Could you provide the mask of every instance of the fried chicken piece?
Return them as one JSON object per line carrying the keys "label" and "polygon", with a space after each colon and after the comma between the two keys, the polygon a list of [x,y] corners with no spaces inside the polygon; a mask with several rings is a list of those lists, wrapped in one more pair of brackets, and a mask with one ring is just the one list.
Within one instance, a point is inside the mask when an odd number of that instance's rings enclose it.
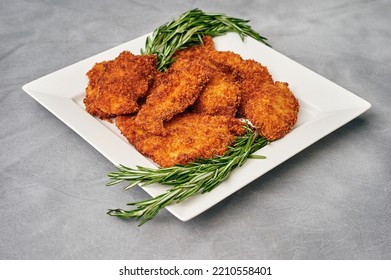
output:
{"label": "fried chicken piece", "polygon": [[[251,59],[245,60],[239,55],[230,51],[210,51],[205,57],[214,68],[221,75],[225,76],[225,80],[218,79],[215,85],[211,83],[211,91],[203,90],[208,94],[202,94],[199,103],[203,104],[202,107],[208,113],[215,111],[220,112],[222,107],[226,107],[228,112],[233,112],[233,108],[235,108],[234,113],[238,112],[238,116],[244,116],[244,108],[250,96],[266,83],[274,83],[272,77],[267,68],[260,63]],[[220,87],[216,84],[220,84]]]}
{"label": "fried chicken piece", "polygon": [[193,112],[198,113],[212,115],[223,115],[235,117],[240,100],[240,93],[238,85],[228,77],[222,73],[215,71],[212,75],[212,77],[202,92],[199,98],[197,99],[192,108]]}
{"label": "fried chicken piece", "polygon": [[249,99],[253,93],[258,91],[260,87],[266,84],[273,84],[274,82],[267,68],[260,63],[254,60],[244,60],[238,67],[238,74],[240,81],[239,85],[241,92],[241,100],[239,108],[239,114],[242,115],[244,114],[244,109]]}
{"label": "fried chicken piece", "polygon": [[231,51],[219,51],[215,50],[214,52],[210,52],[208,58],[213,65],[214,65],[223,71],[232,75],[235,79],[237,78],[239,73],[238,74],[239,67],[244,60],[240,55],[235,53]]}
{"label": "fried chicken piece", "polygon": [[157,60],[156,55],[134,55],[128,51],[124,51],[118,57],[113,60],[97,63],[86,73],[89,79],[89,83],[86,89],[86,95],[84,102],[86,109],[90,114],[103,118],[109,118],[117,115],[134,113],[139,110],[138,100],[146,94],[157,72],[156,68]]}
{"label": "fried chicken piece", "polygon": [[216,50],[214,44],[212,37],[208,36],[203,36],[203,45],[198,45],[177,51],[174,56],[175,60],[173,64],[169,68],[180,68],[184,66],[185,60],[182,59],[195,60],[201,60],[210,68],[216,71],[222,72],[234,79],[236,78],[235,68],[231,65],[242,61],[241,56],[229,51],[225,52]]}
{"label": "fried chicken piece", "polygon": [[288,83],[280,82],[276,82],[274,83],[266,83],[262,85],[258,92],[256,92],[250,95],[247,102],[244,107],[244,114],[258,130],[260,134],[270,141],[276,140],[286,135],[293,127],[297,120],[299,109],[299,103],[289,88]]}
{"label": "fried chicken piece", "polygon": [[139,152],[148,157],[162,167],[169,167],[178,164],[186,164],[200,158],[211,158],[217,155],[223,155],[234,141],[236,137],[245,133],[242,122],[238,119],[226,116],[214,116],[198,114],[183,113],[166,122],[166,136],[159,136],[148,132],[138,126],[134,116],[118,116],[116,119],[116,124],[120,131]]}
{"label": "fried chicken piece", "polygon": [[210,71],[204,64],[197,60],[194,61],[188,60],[185,67],[180,70],[170,69],[165,72],[156,80],[154,85],[151,89],[145,104],[141,108],[136,117],[136,124],[153,134],[164,136],[166,133],[163,122],[170,120],[177,114],[183,112],[197,100],[208,81],[210,76]]}
{"label": "fried chicken piece", "polygon": [[217,65],[223,69],[225,69],[225,72],[229,72],[233,74],[231,74],[236,80],[240,90],[240,104],[238,110],[240,116],[243,116],[244,112],[244,107],[252,93],[253,92],[258,90],[263,84],[268,83],[273,83],[273,79],[267,68],[260,63],[254,60],[250,59],[245,60],[239,55],[230,51],[219,51],[211,54],[210,58],[216,66]]}
{"label": "fried chicken piece", "polygon": [[194,46],[176,51],[174,57],[177,61],[178,58],[185,59],[191,59],[189,60],[198,59],[203,59],[208,56],[210,52],[216,51],[212,37],[208,36],[205,36],[202,38],[203,44]]}
{"label": "fried chicken piece", "polygon": [[226,72],[220,65],[216,65],[209,57],[212,53],[216,52],[212,38],[206,35],[203,39],[203,45],[196,46],[178,51],[175,55],[175,61],[169,68],[179,70],[185,66],[189,59],[202,61],[211,71],[210,81],[206,85],[199,97],[192,107],[193,112],[197,113],[213,115],[222,115],[235,116],[240,100],[240,93],[239,88],[236,82],[232,77],[231,73]]}

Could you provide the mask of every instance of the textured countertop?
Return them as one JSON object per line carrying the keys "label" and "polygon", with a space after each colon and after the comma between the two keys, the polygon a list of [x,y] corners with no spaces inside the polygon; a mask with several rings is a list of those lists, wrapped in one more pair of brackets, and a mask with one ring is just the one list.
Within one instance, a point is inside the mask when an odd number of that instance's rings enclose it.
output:
{"label": "textured countertop", "polygon": [[[1,0],[0,6],[0,259],[391,259],[391,94],[391,2],[387,0],[377,1],[305,1],[111,1],[107,0],[45,1]],[[125,192],[120,186],[106,188],[106,174],[114,169],[111,163],[77,134],[22,90],[23,85],[42,76],[145,34],[191,8],[196,8],[251,20],[250,25],[269,40],[274,49],[370,102],[373,106],[370,110],[332,133],[192,220],[183,222],[164,210],[153,220],[140,228],[135,221],[124,221],[105,215],[107,208],[124,206],[127,202],[149,198],[141,188]]]}

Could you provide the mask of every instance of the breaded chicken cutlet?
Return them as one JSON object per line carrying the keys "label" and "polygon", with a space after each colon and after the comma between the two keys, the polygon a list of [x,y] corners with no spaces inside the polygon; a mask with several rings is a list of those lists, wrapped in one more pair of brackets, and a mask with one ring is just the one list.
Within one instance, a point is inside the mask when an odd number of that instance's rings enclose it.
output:
{"label": "breaded chicken cutlet", "polygon": [[101,118],[109,118],[117,115],[134,113],[139,110],[138,100],[142,97],[146,95],[153,80],[158,71],[156,69],[157,59],[155,55],[134,55],[128,51],[124,51],[118,57],[113,60],[97,63],[87,73],[89,81],[86,91],[86,95],[84,102],[87,111],[91,114]]}
{"label": "breaded chicken cutlet", "polygon": [[268,84],[272,84],[273,80],[267,68],[258,62],[254,60],[248,59],[243,61],[235,66],[238,72],[239,80],[240,80],[239,84],[241,95],[241,100],[240,105],[238,110],[240,116],[244,116],[244,109],[246,105],[249,100],[263,85]]}
{"label": "breaded chicken cutlet", "polygon": [[230,70],[228,71],[210,59],[210,56],[217,52],[214,47],[214,42],[210,36],[205,36],[203,39],[203,44],[178,51],[175,55],[175,61],[169,68],[180,69],[186,62],[186,60],[198,60],[205,64],[210,69],[211,73],[210,81],[206,85],[204,89],[192,107],[193,112],[202,114],[234,116],[236,115],[238,106],[240,101],[240,91],[235,79]]}
{"label": "breaded chicken cutlet", "polygon": [[226,73],[229,73],[231,77],[235,80],[239,88],[240,96],[240,103],[238,109],[239,116],[243,115],[243,108],[252,92],[257,91],[257,89],[266,83],[273,83],[272,77],[267,68],[260,63],[254,60],[250,59],[243,59],[240,55],[230,51],[215,51],[210,53],[208,57],[212,63],[221,69]]}
{"label": "breaded chicken cutlet", "polygon": [[289,88],[287,83],[279,82],[274,83],[266,83],[260,88],[258,92],[254,93],[249,97],[248,101],[244,107],[244,114],[258,130],[260,134],[270,141],[276,140],[286,135],[293,127],[297,120],[299,109],[299,103],[298,101]]}
{"label": "breaded chicken cutlet", "polygon": [[145,104],[141,108],[136,117],[135,122],[139,126],[153,134],[162,136],[166,134],[164,126],[164,122],[172,119],[175,115],[183,112],[197,100],[208,81],[210,77],[210,71],[204,64],[196,60],[187,60],[186,65],[179,70],[173,69],[169,69],[161,75],[159,75],[150,91]]}
{"label": "breaded chicken cutlet", "polygon": [[245,133],[243,123],[238,119],[226,116],[214,116],[199,114],[184,113],[176,116],[165,124],[166,134],[165,136],[156,135],[146,131],[137,124],[135,116],[120,116],[116,117],[116,124],[120,131],[137,150],[144,155],[150,158],[162,167],[169,167],[178,164],[186,164],[197,159],[204,158],[211,158],[217,155],[223,155],[234,141],[236,137]]}
{"label": "breaded chicken cutlet", "polygon": [[211,115],[222,115],[234,117],[237,115],[238,106],[240,103],[240,93],[238,85],[227,76],[219,72],[213,72],[212,76],[210,80],[205,87],[200,96],[195,102],[192,108],[192,112]]}

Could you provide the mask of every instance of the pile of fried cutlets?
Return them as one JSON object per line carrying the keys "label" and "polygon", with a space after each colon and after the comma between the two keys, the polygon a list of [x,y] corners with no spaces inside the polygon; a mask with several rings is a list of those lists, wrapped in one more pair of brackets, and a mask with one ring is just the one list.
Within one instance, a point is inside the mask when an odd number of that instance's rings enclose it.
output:
{"label": "pile of fried cutlets", "polygon": [[113,60],[96,63],[86,74],[89,80],[84,101],[87,112],[102,119],[113,121],[127,139],[139,152],[148,157],[161,167],[168,167],[178,164],[186,164],[199,158],[209,158],[224,154],[237,137],[245,133],[243,119],[249,120],[261,136],[271,141],[281,138],[290,132],[297,120],[300,104],[285,82],[274,81],[267,68],[255,60],[244,59],[239,55],[230,51],[216,51],[212,37],[205,36],[203,40],[203,44],[185,49],[176,52],[174,62],[163,72],[157,70],[157,57],[153,55],[135,55],[128,51],[124,51]]}

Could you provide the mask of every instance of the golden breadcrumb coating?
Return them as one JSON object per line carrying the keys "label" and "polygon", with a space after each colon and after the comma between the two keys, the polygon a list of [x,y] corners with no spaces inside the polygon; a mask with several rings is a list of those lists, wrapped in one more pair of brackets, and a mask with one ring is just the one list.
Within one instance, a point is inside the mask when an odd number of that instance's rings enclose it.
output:
{"label": "golden breadcrumb coating", "polygon": [[[179,68],[176,64],[183,65],[182,58],[197,59],[201,60],[221,76],[222,74],[225,76],[224,83],[231,83],[223,85],[232,89],[224,96],[223,91],[218,88],[216,84],[223,79],[219,79],[215,83],[213,89],[209,91],[205,101],[202,94],[199,101],[203,104],[202,108],[208,113],[215,111],[219,112],[224,105],[230,108],[229,112],[232,112],[232,100],[236,100],[238,103],[237,109],[240,117],[244,114],[243,108],[252,92],[257,91],[264,83],[273,83],[272,77],[267,68],[257,61],[250,59],[245,60],[240,55],[230,51],[217,51],[214,47],[212,37],[206,36],[203,39],[203,45],[193,47],[176,52],[176,58],[178,61],[174,62],[173,67]],[[231,84],[239,88],[234,95]]]}
{"label": "golden breadcrumb coating", "polygon": [[243,109],[248,100],[249,97],[253,92],[258,90],[263,84],[268,83],[273,83],[272,77],[267,68],[260,63],[254,60],[250,59],[245,60],[239,55],[230,51],[219,51],[213,53],[210,58],[216,66],[217,65],[227,73],[231,73],[231,76],[236,80],[239,87],[240,93],[240,104],[238,108],[239,116],[242,116],[244,112]]}
{"label": "golden breadcrumb coating", "polygon": [[137,124],[134,116],[118,116],[116,119],[116,124],[120,131],[139,152],[148,157],[162,167],[169,167],[178,164],[186,164],[200,158],[211,158],[217,155],[222,155],[227,151],[227,147],[233,143],[236,137],[245,133],[242,122],[238,119],[226,116],[214,116],[198,114],[183,113],[166,122],[166,136],[155,135],[146,131]]}
{"label": "golden breadcrumb coating", "polygon": [[299,103],[289,88],[287,83],[277,82],[275,83],[266,83],[256,93],[252,94],[244,108],[245,117],[249,119],[254,126],[258,129],[259,133],[267,139],[272,141],[284,137],[292,128],[297,120],[299,109]]}
{"label": "golden breadcrumb coating", "polygon": [[203,45],[191,47],[177,52],[175,56],[175,61],[169,68],[179,70],[186,66],[188,59],[197,60],[205,64],[209,68],[211,73],[209,81],[192,107],[193,112],[212,115],[222,115],[235,116],[240,102],[240,92],[237,83],[233,77],[231,72],[216,64],[209,58],[217,52],[214,48],[214,44],[212,38],[206,35],[203,39]]}
{"label": "golden breadcrumb coating", "polygon": [[193,112],[197,113],[213,115],[223,115],[235,117],[240,100],[240,93],[238,85],[231,79],[225,75],[221,73],[215,71],[212,75],[211,79],[205,87],[201,94],[194,104],[192,108]]}
{"label": "golden breadcrumb coating", "polygon": [[145,104],[141,108],[136,117],[136,124],[140,126],[144,129],[156,135],[165,135],[166,131],[164,128],[163,122],[170,120],[176,115],[184,111],[197,100],[208,81],[210,76],[210,71],[205,65],[197,60],[188,60],[185,67],[180,70],[170,69],[165,72],[156,79],[154,85],[151,89]]}
{"label": "golden breadcrumb coating", "polygon": [[87,73],[89,81],[86,91],[86,95],[84,102],[87,111],[93,115],[103,118],[109,118],[117,115],[134,113],[139,110],[138,100],[146,94],[157,72],[156,67],[157,59],[155,55],[134,55],[128,51],[124,51],[118,57],[113,60],[97,63]]}
{"label": "golden breadcrumb coating", "polygon": [[241,100],[239,108],[239,114],[243,115],[246,104],[251,97],[253,92],[258,91],[260,87],[261,87],[265,84],[271,84],[274,82],[267,68],[258,62],[254,60],[249,59],[243,61],[237,66],[238,74],[240,80],[239,85],[241,93]]}
{"label": "golden breadcrumb coating", "polygon": [[184,58],[191,59],[198,59],[202,58],[206,56],[211,52],[216,51],[212,37],[208,36],[205,36],[202,38],[203,44],[176,51],[174,55],[174,59],[179,58],[186,59]]}

